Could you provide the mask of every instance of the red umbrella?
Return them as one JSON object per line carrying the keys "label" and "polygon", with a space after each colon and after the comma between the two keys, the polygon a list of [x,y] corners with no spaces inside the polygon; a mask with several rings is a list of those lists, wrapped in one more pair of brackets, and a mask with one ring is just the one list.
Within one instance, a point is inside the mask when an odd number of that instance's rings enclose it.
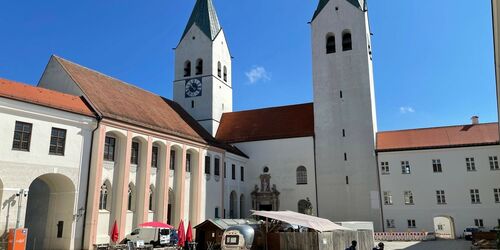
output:
{"label": "red umbrella", "polygon": [[146,227],[161,228],[165,228],[170,229],[175,228],[172,226],[164,223],[158,222],[148,222],[146,223],[140,224],[139,227]]}
{"label": "red umbrella", "polygon": [[178,232],[178,246],[184,247],[185,241],[186,240],[185,237],[184,227],[183,220],[181,220],[179,225]]}
{"label": "red umbrella", "polygon": [[186,235],[186,241],[189,242],[193,242],[193,236],[191,224],[189,221],[187,232]]}
{"label": "red umbrella", "polygon": [[117,242],[119,237],[119,233],[117,224],[116,220],[115,220],[111,234],[111,240],[115,243]]}

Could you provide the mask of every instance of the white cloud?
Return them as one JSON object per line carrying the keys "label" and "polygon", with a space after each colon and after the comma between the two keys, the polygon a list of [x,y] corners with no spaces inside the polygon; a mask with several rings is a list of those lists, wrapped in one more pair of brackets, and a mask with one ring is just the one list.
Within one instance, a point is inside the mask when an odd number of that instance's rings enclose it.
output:
{"label": "white cloud", "polygon": [[403,106],[399,108],[400,113],[403,114],[411,113],[415,113],[415,109],[413,107],[407,106]]}
{"label": "white cloud", "polygon": [[245,73],[248,79],[250,84],[252,84],[256,83],[260,81],[267,81],[271,79],[271,77],[264,67],[260,66],[254,66],[252,69],[246,72]]}

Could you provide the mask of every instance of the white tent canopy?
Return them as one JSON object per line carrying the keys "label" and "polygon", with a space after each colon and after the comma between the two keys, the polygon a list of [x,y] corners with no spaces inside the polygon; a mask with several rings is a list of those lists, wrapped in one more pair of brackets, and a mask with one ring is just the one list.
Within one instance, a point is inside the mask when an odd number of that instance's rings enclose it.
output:
{"label": "white tent canopy", "polygon": [[320,232],[333,231],[339,230],[350,231],[354,231],[353,229],[347,228],[334,223],[330,220],[313,216],[303,214],[291,211],[252,211],[254,216],[259,216],[281,221],[292,225],[296,225],[309,228]]}

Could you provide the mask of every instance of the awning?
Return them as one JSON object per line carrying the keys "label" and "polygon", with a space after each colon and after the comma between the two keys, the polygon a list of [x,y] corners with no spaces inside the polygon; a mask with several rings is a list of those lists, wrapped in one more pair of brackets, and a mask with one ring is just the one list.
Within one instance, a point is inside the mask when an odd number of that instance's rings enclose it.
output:
{"label": "awning", "polygon": [[313,216],[303,214],[291,211],[252,211],[254,216],[259,216],[281,221],[292,225],[296,225],[309,228],[320,232],[341,230],[348,231],[354,231],[353,229],[347,228],[334,223],[330,220]]}

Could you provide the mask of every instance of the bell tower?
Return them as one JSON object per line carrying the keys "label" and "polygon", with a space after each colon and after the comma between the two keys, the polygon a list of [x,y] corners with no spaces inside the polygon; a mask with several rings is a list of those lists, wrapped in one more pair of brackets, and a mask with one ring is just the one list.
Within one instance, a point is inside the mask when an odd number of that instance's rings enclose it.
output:
{"label": "bell tower", "polygon": [[381,210],[376,158],[375,153],[376,118],[370,33],[367,11],[365,0],[320,0],[311,22],[312,29],[314,109],[318,213],[322,217],[328,218],[333,221],[373,221],[376,229],[381,229]]}
{"label": "bell tower", "polygon": [[215,137],[220,121],[221,117],[224,112],[232,112],[231,56],[226,41],[223,29],[221,27],[212,0],[197,0],[195,6],[184,31],[180,41],[175,51],[175,79],[173,85],[173,100],[179,104],[211,134]]}

